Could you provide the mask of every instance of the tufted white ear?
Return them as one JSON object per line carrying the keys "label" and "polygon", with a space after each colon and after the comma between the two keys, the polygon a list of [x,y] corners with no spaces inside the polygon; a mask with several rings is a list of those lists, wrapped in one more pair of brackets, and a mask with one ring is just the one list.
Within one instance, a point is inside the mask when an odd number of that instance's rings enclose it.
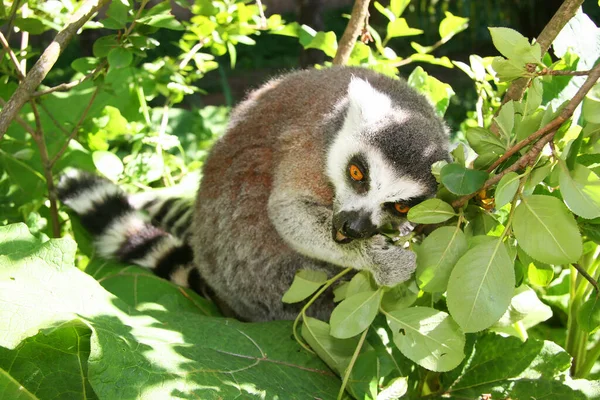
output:
{"label": "tufted white ear", "polygon": [[349,110],[349,117],[356,123],[368,124],[375,123],[387,114],[391,110],[392,102],[388,96],[372,87],[368,81],[353,76],[348,86]]}

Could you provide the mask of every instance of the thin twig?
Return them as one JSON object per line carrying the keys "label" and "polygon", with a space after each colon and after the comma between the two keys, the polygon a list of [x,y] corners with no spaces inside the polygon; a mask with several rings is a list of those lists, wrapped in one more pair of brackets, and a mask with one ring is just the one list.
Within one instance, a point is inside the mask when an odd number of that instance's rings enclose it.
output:
{"label": "thin twig", "polygon": [[70,133],[52,114],[44,103],[44,102],[40,101],[38,104],[51,120],[56,127],[61,130],[64,134],[68,136]]}
{"label": "thin twig", "polygon": [[596,280],[591,276],[587,273],[588,272],[577,263],[572,263],[573,267],[594,287],[596,291],[596,295],[599,296],[600,294],[600,286]]}
{"label": "thin twig", "polygon": [[140,6],[131,24],[130,25],[121,37],[123,39],[127,38],[131,33],[142,13],[149,0],[142,0],[140,4]]}
{"label": "thin twig", "polygon": [[44,51],[40,57],[0,112],[0,140],[2,139],[9,125],[25,103],[29,100],[31,95],[37,88],[57,61],[59,56],[76,33],[98,10],[111,0],[85,0],[70,19],[71,22],[62,30],[58,33],[53,41]]}
{"label": "thin twig", "polygon": [[71,82],[59,84],[59,85],[43,90],[32,93],[30,97],[37,97],[41,96],[57,91],[66,91],[71,89],[88,80],[94,76],[100,71],[107,65],[107,61],[105,60],[92,71],[83,77],[77,80]]}
{"label": "thin twig", "polygon": [[356,0],[353,7],[350,20],[345,30],[341,39],[335,56],[333,60],[333,65],[345,65],[348,61],[355,44],[357,36],[361,33],[368,15],[369,0]]}
{"label": "thin twig", "polygon": [[[13,4],[11,8],[10,14],[9,21],[6,27],[7,37],[6,35],[6,40],[9,41],[12,33],[13,31],[16,14],[20,6],[21,0],[16,0]],[[0,60],[3,59],[5,50],[3,47],[0,53]]]}
{"label": "thin twig", "polygon": [[[600,64],[597,64],[591,71],[586,80],[572,99],[562,111],[561,114],[543,128],[537,131],[526,139],[518,143],[510,149],[501,158],[507,159],[510,155],[514,154],[537,138],[540,138],[525,155],[512,165],[485,182],[482,188],[475,193],[459,198],[452,203],[452,206],[456,208],[461,207],[472,198],[481,190],[486,190],[490,187],[499,182],[501,178],[509,172],[513,172],[528,165],[533,164],[544,146],[553,139],[555,133],[562,124],[571,117],[575,110],[600,77]],[[497,160],[498,165],[503,161]],[[512,154],[507,156],[508,152]],[[534,138],[529,140],[532,136]]]}
{"label": "thin twig", "polygon": [[22,81],[25,79],[25,75],[23,71],[21,70],[21,66],[15,54],[12,49],[11,49],[7,40],[1,31],[0,32],[0,43],[4,49],[4,50],[8,52],[9,57],[14,66],[18,76],[19,80]]}
{"label": "thin twig", "polygon": [[261,29],[266,29],[268,25],[267,20],[264,13],[262,2],[261,0],[256,0],[257,7],[258,7],[261,24]]}
{"label": "thin twig", "polygon": [[365,341],[369,328],[367,328],[363,333],[360,338],[356,348],[344,374],[342,384],[338,393],[337,400],[341,400],[342,399],[349,379],[351,374],[351,372],[354,366]]}
{"label": "thin twig", "polygon": [[55,164],[62,156],[67,149],[69,144],[72,139],[74,139],[78,132],[79,128],[85,119],[98,93],[100,87],[98,86],[94,91],[88,103],[76,125],[75,125],[66,141],[50,162],[49,167],[53,168]]}
{"label": "thin twig", "polygon": [[554,70],[545,68],[544,69],[536,73],[536,75],[541,76],[547,75],[554,76],[586,76],[590,74],[591,70],[579,71],[558,70]]}
{"label": "thin twig", "polygon": [[52,231],[53,237],[57,238],[60,237],[60,226],[58,214],[57,200],[57,196],[54,184],[52,170],[50,163],[46,146],[39,113],[35,100],[31,100],[30,102],[35,119],[36,127],[35,134],[32,136],[39,150],[41,160],[48,191],[48,197],[50,204],[50,212],[52,227]]}

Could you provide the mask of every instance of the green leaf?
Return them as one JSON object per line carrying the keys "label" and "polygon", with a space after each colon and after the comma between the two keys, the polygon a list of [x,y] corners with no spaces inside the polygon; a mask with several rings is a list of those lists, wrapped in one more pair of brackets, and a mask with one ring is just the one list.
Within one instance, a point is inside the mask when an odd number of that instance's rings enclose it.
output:
{"label": "green leaf", "polygon": [[438,115],[442,117],[446,111],[450,102],[450,98],[455,94],[451,86],[429,75],[420,66],[415,68],[408,78],[407,81],[410,86],[427,96],[435,107]]}
{"label": "green leaf", "polygon": [[564,162],[559,161],[560,172],[559,173],[559,182],[562,195],[566,205],[572,212],[586,219],[591,219],[600,217],[600,178],[590,170],[580,164],[575,163],[572,171],[568,170]]}
{"label": "green leaf", "polygon": [[459,259],[450,276],[447,292],[447,303],[450,313],[456,322],[460,325],[464,332],[477,332],[487,328],[497,322],[507,309],[511,300],[515,283],[514,268],[505,246],[499,239],[481,244],[470,249]]}
{"label": "green leaf", "polygon": [[515,195],[518,189],[520,181],[520,177],[517,173],[513,172],[509,172],[501,178],[496,189],[495,194],[495,204],[497,208],[500,208],[507,204],[511,202]]}
{"label": "green leaf", "polygon": [[537,63],[541,62],[541,49],[538,43],[531,45],[528,39],[515,30],[508,28],[488,28],[490,32],[494,45],[499,52],[506,58],[523,64],[530,63]]}
{"label": "green leaf", "polygon": [[510,334],[517,337],[521,337],[522,333],[517,332],[513,326],[518,321],[521,325],[522,329],[527,329],[540,323],[552,317],[552,309],[540,301],[535,291],[530,288],[526,285],[522,285],[514,289],[514,293],[509,308],[496,324],[491,328],[495,331]]}
{"label": "green leaf", "polygon": [[107,56],[111,50],[119,47],[119,44],[117,40],[116,35],[110,35],[99,38],[95,41],[93,45],[93,54],[95,57],[102,58]]}
{"label": "green leaf", "polygon": [[302,301],[314,293],[327,281],[327,275],[325,272],[312,270],[302,269],[297,272],[290,287],[283,296],[282,301],[285,303],[294,303]]}
{"label": "green leaf", "polygon": [[185,29],[183,25],[178,21],[177,21],[173,15],[169,14],[158,14],[154,15],[150,15],[139,19],[136,21],[141,24],[155,27],[160,28],[164,28],[172,30],[181,31]]}
{"label": "green leaf", "polygon": [[439,32],[440,36],[444,42],[447,41],[455,35],[463,31],[468,28],[468,23],[469,19],[455,16],[446,10],[445,15],[446,16],[440,23],[439,28]]}
{"label": "green leaf", "polygon": [[334,57],[337,51],[338,45],[336,36],[334,32],[330,31],[331,32],[318,32],[314,37],[308,44],[303,47],[306,49],[312,48],[322,50],[326,55],[330,57]]}
{"label": "green leaf", "polygon": [[[196,312],[174,311],[169,305],[171,297],[139,305],[134,309],[102,288],[93,278],[74,267],[75,244],[70,238],[54,239],[42,243],[32,238],[23,224],[0,227],[0,243],[10,249],[8,253],[0,252],[0,304],[0,321],[0,345],[12,351],[24,339],[34,336],[41,329],[69,321],[80,320],[91,330],[89,358],[87,362],[89,382],[99,398],[171,398],[174,393],[185,393],[193,387],[202,398],[230,398],[251,396],[258,387],[266,398],[287,398],[291,392],[301,398],[309,397],[334,398],[339,389],[340,381],[318,357],[304,351],[290,336],[292,321],[281,321],[265,323],[242,323],[231,319],[208,317]],[[76,376],[81,385],[80,366],[63,372],[65,378]],[[29,376],[32,387],[39,385],[45,376]],[[62,379],[52,379],[55,386],[59,391],[67,385]],[[80,358],[85,359],[85,351],[77,350]]]}
{"label": "green leaf", "polygon": [[457,215],[451,205],[439,199],[429,199],[418,204],[410,209],[407,215],[408,220],[412,222],[426,224],[434,224],[443,222]]}
{"label": "green leaf", "polygon": [[386,314],[390,328],[392,329],[394,342],[403,355],[423,367],[432,371],[448,371],[458,366],[465,356],[464,351],[465,337],[458,326],[447,313],[426,307],[412,307],[399,311],[393,311]]}
{"label": "green leaf", "polygon": [[418,35],[422,34],[423,32],[421,29],[410,28],[404,18],[398,18],[389,22],[387,26],[387,36],[390,38],[411,36]]}
{"label": "green leaf", "polygon": [[590,298],[581,305],[578,311],[577,317],[577,321],[580,328],[584,331],[588,333],[594,333],[600,326],[600,299],[594,291]]}
{"label": "green leaf", "polygon": [[514,101],[510,100],[502,106],[498,115],[495,119],[501,131],[505,138],[510,138],[514,125],[515,110],[514,109]]}
{"label": "green leaf", "polygon": [[533,79],[531,86],[527,90],[527,96],[524,102],[524,116],[532,115],[538,108],[541,104],[543,95],[543,88],[542,83],[540,79]]}
{"label": "green leaf", "polygon": [[596,84],[590,91],[586,96],[583,101],[582,110],[582,114],[586,121],[597,124],[600,123],[600,85]]}
{"label": "green leaf", "polygon": [[391,9],[385,7],[380,3],[377,1],[374,2],[374,7],[383,15],[390,21],[394,21],[397,17]]}
{"label": "green leaf", "polygon": [[[445,380],[448,388],[448,393],[451,398],[468,399],[475,399],[480,397],[481,393],[489,393],[495,399],[516,398],[513,391],[516,383],[521,382],[530,385],[534,382],[545,383],[553,382],[555,378],[560,378],[568,370],[571,364],[571,356],[559,346],[553,342],[530,339],[525,342],[513,337],[501,337],[495,334],[488,333],[474,338],[475,342],[473,349],[460,367],[449,373]],[[564,386],[563,390],[568,392],[554,396],[550,393],[543,392],[547,398],[564,399],[580,399],[580,397],[574,397],[575,391]],[[531,393],[518,399],[537,398],[541,393]]]}
{"label": "green leaf", "polygon": [[[27,393],[28,389],[36,398],[72,398],[93,399],[97,398],[90,384],[88,377],[88,359],[90,352],[90,343],[91,329],[81,322],[75,320],[52,328],[43,330],[35,336],[26,339],[13,350],[0,347],[0,367],[7,370],[15,380],[23,384],[22,392]],[[0,397],[8,399],[14,397],[4,397],[0,387]],[[45,379],[40,377],[55,377],[59,379]],[[36,376],[41,378],[31,380]]]}
{"label": "green leaf", "polygon": [[303,321],[301,332],[302,336],[311,347],[324,362],[333,370],[339,374],[343,375],[347,367],[358,344],[358,337],[346,339],[339,339],[330,335],[330,328],[329,324],[314,318],[306,317]]}
{"label": "green leaf", "polygon": [[521,202],[516,208],[513,221],[513,229],[519,245],[532,257],[547,264],[562,264],[576,262],[582,253],[582,245],[581,238],[574,218],[561,201],[555,197],[540,195],[524,196]]}
{"label": "green leaf", "polygon": [[36,18],[15,18],[15,26],[19,28],[20,30],[25,31],[33,35],[39,35],[46,31],[50,29],[50,27],[46,26],[40,19]]}
{"label": "green leaf", "polygon": [[470,169],[454,163],[443,167],[441,171],[441,180],[445,187],[451,192],[458,195],[465,195],[473,193],[480,189],[483,185],[488,177],[488,172]]}
{"label": "green leaf", "polygon": [[118,47],[111,50],[108,54],[108,62],[111,67],[116,68],[123,68],[128,66],[132,63],[133,59],[133,54],[130,50]]}
{"label": "green leaf", "polygon": [[506,150],[506,146],[494,135],[487,129],[476,127],[467,130],[466,136],[470,146],[479,154],[492,153],[496,155],[502,155]]}
{"label": "green leaf", "polygon": [[372,322],[377,314],[381,300],[382,291],[380,289],[376,291],[366,292],[361,292],[344,300],[333,310],[330,321],[331,329],[331,335],[337,338],[343,339],[350,338],[359,334],[365,330]]}
{"label": "green leaf", "polygon": [[391,0],[390,3],[390,8],[393,13],[396,17],[399,17],[404,11],[409,4],[411,0]]}
{"label": "green leaf", "polygon": [[530,262],[527,266],[527,276],[530,283],[534,285],[544,287],[549,285],[552,281],[554,277],[554,270],[550,265],[542,263],[537,262],[537,263]]}
{"label": "green leaf", "polygon": [[420,288],[426,292],[445,292],[447,287],[449,278],[452,270],[458,260],[468,249],[467,239],[460,228],[454,227],[440,227],[430,234],[423,242],[418,250],[416,277]]}
{"label": "green leaf", "polygon": [[71,66],[74,70],[83,74],[87,74],[94,70],[99,64],[99,60],[94,57],[84,57],[74,60],[71,64]]}
{"label": "green leaf", "polygon": [[125,29],[128,17],[128,13],[131,7],[127,4],[121,1],[116,0],[111,2],[106,14],[109,17],[101,21],[104,27],[110,29]]}
{"label": "green leaf", "polygon": [[17,400],[37,400],[38,398],[25,389],[23,385],[10,376],[5,370],[0,368],[0,394],[2,394],[2,397],[6,399]]}
{"label": "green leaf", "polygon": [[377,398],[381,400],[385,400],[398,399],[402,397],[407,393],[408,389],[408,378],[404,377],[399,377],[391,380],[389,384],[385,387],[378,393]]}
{"label": "green leaf", "polygon": [[492,63],[492,67],[496,73],[500,81],[503,82],[511,81],[513,80],[527,75],[528,72],[525,66],[516,62],[512,60],[506,60],[500,57],[495,57]]}
{"label": "green leaf", "polygon": [[399,284],[391,288],[386,288],[382,299],[381,306],[385,311],[394,311],[404,309],[411,306],[416,301],[419,294],[419,289],[414,280],[410,280]]}
{"label": "green leaf", "polygon": [[119,157],[112,153],[108,151],[95,151],[92,155],[93,161],[98,171],[110,179],[116,180],[121,173],[122,173],[124,169],[123,164]]}

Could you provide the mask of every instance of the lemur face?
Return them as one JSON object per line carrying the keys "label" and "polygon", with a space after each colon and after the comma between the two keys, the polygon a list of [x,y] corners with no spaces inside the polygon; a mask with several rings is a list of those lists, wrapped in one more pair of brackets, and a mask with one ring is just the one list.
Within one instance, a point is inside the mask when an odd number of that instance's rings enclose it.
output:
{"label": "lemur face", "polygon": [[[382,148],[388,141],[420,138],[419,132],[413,132],[407,136],[401,132],[415,128],[414,120],[423,117],[395,108],[391,99],[386,95],[376,90],[366,81],[354,78],[349,85],[347,112],[344,124],[329,149],[327,160],[327,174],[334,188],[335,195],[333,209],[334,213],[332,231],[334,240],[339,243],[348,243],[353,240],[369,238],[385,228],[397,230],[402,235],[408,234],[414,227],[406,220],[406,215],[411,207],[434,195],[437,186],[431,174],[430,146],[425,143],[405,147],[413,153],[415,149],[423,154],[394,154],[394,159],[389,159],[389,149]],[[411,163],[410,169],[406,166],[404,161]],[[423,143],[428,140],[426,135],[422,137]]]}

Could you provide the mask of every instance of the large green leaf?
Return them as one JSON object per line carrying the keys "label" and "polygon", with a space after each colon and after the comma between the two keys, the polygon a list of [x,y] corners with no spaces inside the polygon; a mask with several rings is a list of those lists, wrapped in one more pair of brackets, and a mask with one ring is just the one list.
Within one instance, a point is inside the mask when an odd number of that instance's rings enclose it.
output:
{"label": "large green leaf", "polygon": [[528,39],[515,30],[508,28],[489,28],[489,29],[494,45],[502,55],[508,59],[524,64],[527,63],[539,63],[541,60],[541,49],[538,43],[531,45],[528,40]]}
{"label": "large green leaf", "polygon": [[[339,380],[316,356],[304,351],[291,337],[291,321],[248,324],[229,319],[208,317],[199,312],[186,310],[179,312],[171,308],[172,297],[139,304],[136,310],[106,291],[90,276],[73,267],[75,243],[67,238],[39,243],[32,238],[23,224],[0,228],[0,241],[8,252],[0,252],[0,322],[0,345],[11,351],[26,338],[34,336],[41,329],[68,321],[79,320],[91,329],[90,352],[87,364],[90,385],[99,398],[171,398],[174,393],[206,399],[245,397],[258,393],[265,397],[287,398],[290,392],[300,397],[334,398],[339,388]],[[68,366],[64,364],[62,377],[76,377],[81,385],[80,368],[67,374]],[[40,384],[42,376],[30,378],[29,385],[34,387]],[[59,391],[68,383],[58,380],[54,383]],[[86,354],[79,353],[83,361]]]}
{"label": "large green leaf", "polygon": [[448,190],[457,195],[465,195],[473,193],[482,187],[488,176],[488,172],[470,169],[469,169],[461,165],[452,163],[454,164],[449,164],[443,167],[441,171],[441,180]]}
{"label": "large green leaf", "polygon": [[433,224],[443,222],[457,215],[451,205],[439,199],[429,199],[411,208],[406,216],[411,222],[427,224]]}
{"label": "large green leaf", "polygon": [[346,339],[339,339],[330,335],[330,328],[329,324],[314,318],[306,317],[303,322],[302,329],[302,336],[311,347],[329,366],[333,370],[342,375],[347,367],[358,344],[358,337]]}
{"label": "large green leaf", "polygon": [[523,196],[521,203],[516,207],[513,223],[514,232],[519,244],[531,257],[548,264],[562,264],[576,262],[582,253],[582,241],[574,218],[561,201],[555,197],[542,195]]}
{"label": "large green leaf", "polygon": [[419,248],[417,254],[417,268],[416,275],[419,286],[423,291],[430,292],[445,292],[447,287],[450,274],[457,261],[468,249],[467,239],[462,231],[459,227],[440,227],[430,234],[423,242]]}
{"label": "large green leaf", "polygon": [[0,368],[0,398],[6,399],[17,400],[37,400],[38,398],[24,388],[24,386],[22,385],[12,377],[4,370]]}
{"label": "large green leaf", "polygon": [[382,295],[382,289],[374,291],[363,291],[347,298],[338,305],[332,313],[330,321],[331,329],[331,335],[337,338],[343,339],[355,336],[367,329],[378,313]]}
{"label": "large green leaf", "polygon": [[[517,398],[522,399],[539,398],[540,393],[549,394],[544,390],[537,394],[532,394],[531,390],[549,385],[554,387],[547,399],[584,399],[583,395],[570,388],[556,379],[566,372],[570,366],[570,355],[553,342],[530,339],[524,343],[516,338],[503,338],[494,334],[487,334],[475,338],[474,345],[461,366],[447,375],[444,380],[451,399],[476,399],[485,393],[492,394],[492,398]],[[522,397],[513,396],[515,387],[518,382],[529,387],[530,392]],[[525,388],[520,386],[519,393],[524,393]]]}
{"label": "large green leaf", "polygon": [[567,207],[574,213],[584,218],[589,219],[600,217],[600,179],[594,172],[580,164],[575,163],[572,171],[568,170],[565,163],[559,162],[560,173],[559,174],[559,180],[561,192]]}
{"label": "large green leaf", "polygon": [[464,357],[465,337],[458,326],[447,313],[426,307],[411,307],[406,309],[387,313],[388,323],[394,334],[394,342],[398,348],[405,356],[423,367],[433,371],[448,371],[458,366]]}
{"label": "large green leaf", "polygon": [[515,279],[513,264],[504,244],[497,239],[492,241],[482,243],[470,249],[459,259],[450,276],[447,292],[447,302],[449,311],[452,316],[465,332],[476,332],[488,328],[501,318],[507,309],[510,303],[514,289]]}

